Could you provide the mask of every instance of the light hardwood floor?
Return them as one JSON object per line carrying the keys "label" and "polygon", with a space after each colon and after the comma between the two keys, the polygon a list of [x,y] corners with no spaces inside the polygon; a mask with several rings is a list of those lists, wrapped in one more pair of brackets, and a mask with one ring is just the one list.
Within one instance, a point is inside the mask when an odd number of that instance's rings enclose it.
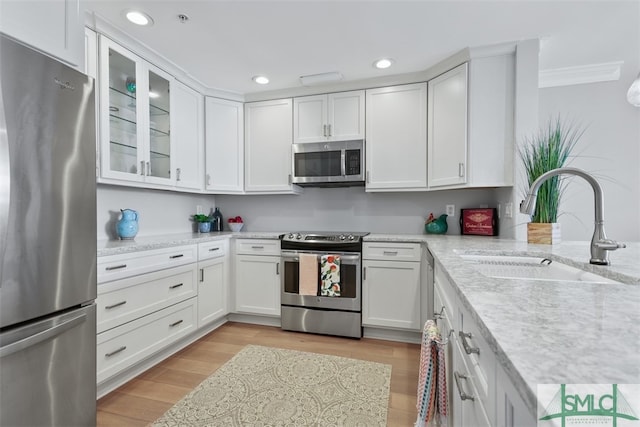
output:
{"label": "light hardwood floor", "polygon": [[253,344],[341,356],[384,363],[392,365],[388,419],[388,426],[412,426],[416,418],[416,396],[419,365],[420,345],[362,338],[361,340],[283,331],[279,328],[230,322],[217,329],[99,400],[97,418],[97,426],[146,426],[156,419],[243,348],[246,344]]}

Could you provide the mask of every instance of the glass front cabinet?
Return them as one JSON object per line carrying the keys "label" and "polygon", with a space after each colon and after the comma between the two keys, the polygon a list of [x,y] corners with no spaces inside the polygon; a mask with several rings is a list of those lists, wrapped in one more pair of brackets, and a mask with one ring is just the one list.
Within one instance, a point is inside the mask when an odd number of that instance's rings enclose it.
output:
{"label": "glass front cabinet", "polygon": [[173,77],[152,65],[105,37],[100,35],[100,154],[100,175],[103,179],[133,181],[163,185],[174,185],[171,174],[172,166],[172,147],[170,122],[171,110],[170,93]]}

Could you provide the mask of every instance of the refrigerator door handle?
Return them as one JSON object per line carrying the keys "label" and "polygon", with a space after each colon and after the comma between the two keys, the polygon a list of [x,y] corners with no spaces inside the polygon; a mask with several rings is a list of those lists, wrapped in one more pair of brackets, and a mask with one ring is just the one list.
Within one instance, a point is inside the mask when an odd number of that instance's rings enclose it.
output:
{"label": "refrigerator door handle", "polygon": [[8,138],[4,104],[3,99],[2,90],[0,87],[0,260],[4,259],[4,255],[6,250],[10,208],[11,172],[10,168],[9,143]]}
{"label": "refrigerator door handle", "polygon": [[59,324],[45,330],[2,347],[0,347],[0,358],[2,358],[40,343],[60,335],[66,331],[73,328],[86,321],[86,314],[82,312],[82,314],[67,320]]}

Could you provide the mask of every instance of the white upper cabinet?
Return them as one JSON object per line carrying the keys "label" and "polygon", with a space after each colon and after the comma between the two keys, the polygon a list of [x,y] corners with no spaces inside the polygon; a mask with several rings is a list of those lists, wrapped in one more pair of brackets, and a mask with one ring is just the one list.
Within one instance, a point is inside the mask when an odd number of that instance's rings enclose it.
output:
{"label": "white upper cabinet", "polygon": [[172,154],[170,89],[175,83],[172,77],[105,37],[100,35],[100,177],[106,180],[146,183],[152,186],[172,186],[175,179],[172,175]]}
{"label": "white upper cabinet", "polygon": [[172,140],[175,145],[174,156],[174,168],[175,186],[179,189],[199,191],[203,189],[203,160],[202,155],[204,148],[204,98],[201,94],[180,82],[176,81],[172,84],[171,103]]}
{"label": "white upper cabinet", "polygon": [[247,193],[294,193],[299,191],[298,187],[291,184],[292,152],[291,154],[293,137],[292,127],[292,98],[268,101],[245,103],[245,189]]}
{"label": "white upper cabinet", "polygon": [[244,114],[243,103],[208,97],[205,102],[206,120],[205,126],[206,130],[206,166],[205,187],[206,191],[222,194],[244,193]]}
{"label": "white upper cabinet", "polygon": [[427,83],[412,84],[366,90],[366,133],[367,137],[366,150],[366,191],[414,191],[427,190]]}
{"label": "white upper cabinet", "polygon": [[317,142],[336,140],[346,140],[365,139],[365,91],[352,91],[345,92],[293,98],[294,116],[294,143]]}
{"label": "white upper cabinet", "polygon": [[439,189],[469,187],[492,187],[513,185],[515,60],[513,53],[474,58],[467,64],[463,64],[429,81],[428,127],[429,131],[429,189]]}
{"label": "white upper cabinet", "polygon": [[467,150],[467,64],[465,63],[439,76],[428,82],[428,181],[430,187],[458,184],[464,184],[466,180]]}
{"label": "white upper cabinet", "polygon": [[84,24],[84,9],[82,0],[62,0],[52,1],[38,0],[34,1],[2,0],[0,16],[0,31],[68,64],[85,73]]}

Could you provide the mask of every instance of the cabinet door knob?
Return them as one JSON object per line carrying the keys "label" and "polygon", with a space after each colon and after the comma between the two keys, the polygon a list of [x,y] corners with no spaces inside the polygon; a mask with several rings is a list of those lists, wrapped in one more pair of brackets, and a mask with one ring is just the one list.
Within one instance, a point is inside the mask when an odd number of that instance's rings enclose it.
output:
{"label": "cabinet door knob", "polygon": [[464,177],[465,175],[465,170],[464,163],[459,163],[459,177]]}
{"label": "cabinet door knob", "polygon": [[327,124],[323,125],[323,136],[326,137],[327,137],[327,125],[325,125]]}
{"label": "cabinet door knob", "polygon": [[176,181],[180,181],[181,177],[180,179],[181,170],[180,168],[176,168]]}
{"label": "cabinet door knob", "polygon": [[145,175],[145,165],[144,161],[140,161],[140,175]]}

